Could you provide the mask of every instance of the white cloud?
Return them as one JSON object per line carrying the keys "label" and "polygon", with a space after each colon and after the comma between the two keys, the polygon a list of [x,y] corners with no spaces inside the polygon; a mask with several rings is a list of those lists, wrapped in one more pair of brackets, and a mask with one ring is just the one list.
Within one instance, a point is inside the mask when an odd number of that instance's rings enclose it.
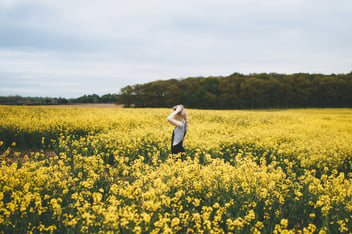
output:
{"label": "white cloud", "polygon": [[182,0],[172,3],[159,0],[144,1],[140,0],[124,1],[103,0],[99,1],[85,0],[86,1],[7,0],[0,3],[0,95],[19,94],[65,96],[79,96],[85,93],[99,93],[118,92],[120,88],[129,84],[144,83],[153,80],[194,76],[225,75],[233,73],[271,72],[290,73],[298,72],[323,73],[350,73],[352,62],[351,58],[352,22],[352,3],[348,0],[327,1],[305,0],[282,1],[274,0],[263,1],[259,0],[234,1],[226,0],[213,1],[207,0]]}

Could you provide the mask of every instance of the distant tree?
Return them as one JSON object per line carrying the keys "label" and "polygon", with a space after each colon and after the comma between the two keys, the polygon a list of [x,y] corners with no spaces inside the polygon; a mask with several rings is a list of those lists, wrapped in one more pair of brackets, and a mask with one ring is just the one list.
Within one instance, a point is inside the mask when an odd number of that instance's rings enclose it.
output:
{"label": "distant tree", "polygon": [[128,85],[120,90],[119,101],[119,103],[124,104],[128,107],[132,107],[131,106],[134,102],[134,98],[133,93],[134,91],[132,87]]}
{"label": "distant tree", "polygon": [[181,103],[181,99],[182,91],[180,87],[175,83],[174,83],[167,86],[165,94],[165,106],[170,107]]}
{"label": "distant tree", "polygon": [[58,97],[58,104],[67,104],[68,102],[68,100],[64,98],[60,97],[59,99]]}
{"label": "distant tree", "polygon": [[335,93],[336,97],[336,105],[339,106],[351,106],[352,104],[352,91],[351,93],[352,87],[352,72],[346,75],[339,75],[335,78],[337,78],[336,83],[336,89]]}
{"label": "distant tree", "polygon": [[313,89],[311,77],[309,74],[301,73],[295,73],[297,74],[288,75],[285,83],[287,92],[287,97],[288,107],[304,107],[309,106],[311,102],[310,99],[312,96]]}
{"label": "distant tree", "polygon": [[230,76],[229,78],[221,80],[219,86],[218,91],[219,89],[218,106],[219,108],[232,109],[236,108],[240,108],[241,102],[238,91],[239,88],[235,81],[235,77],[233,80]]}
{"label": "distant tree", "polygon": [[240,98],[244,100],[243,105],[244,103],[244,108],[256,108],[260,107],[262,95],[260,88],[261,82],[262,81],[256,78],[252,77],[248,79],[241,83],[240,90]]}
{"label": "distant tree", "polygon": [[275,108],[283,107],[286,103],[286,98],[285,96],[286,90],[284,86],[279,80],[272,78],[270,84],[270,88],[269,92],[270,92],[269,98],[269,103],[270,103],[272,107],[277,107]]}
{"label": "distant tree", "polygon": [[320,96],[321,100],[320,100],[323,106],[327,106],[327,107],[336,105],[337,103],[337,91],[336,93],[337,77],[335,76],[324,76],[320,81],[319,86]]}
{"label": "distant tree", "polygon": [[124,104],[128,107],[132,106],[141,107],[169,107],[180,103],[192,108],[222,108],[227,109],[285,107],[352,107],[352,72],[345,74],[332,74],[328,75],[320,74],[297,73],[288,75],[273,73],[256,73],[245,75],[238,73],[234,73],[226,77],[191,77],[184,79],[174,79],[154,81],[144,84],[136,84],[132,86],[128,85],[120,90],[119,94],[106,94],[102,96],[95,94],[84,95],[80,97],[71,99],[48,97],[42,97],[0,96],[0,104],[17,105],[47,105],[83,103],[119,103]]}
{"label": "distant tree", "polygon": [[117,102],[118,97],[117,94],[104,94],[106,95],[102,95],[100,98],[100,102],[103,103],[113,103]]}
{"label": "distant tree", "polygon": [[181,102],[184,103],[185,106],[192,107],[199,107],[199,104],[201,100],[199,100],[200,94],[200,86],[201,88],[200,79],[202,78],[189,78],[184,80],[183,79],[180,83],[180,86],[182,91],[181,96]]}
{"label": "distant tree", "polygon": [[227,77],[192,77],[180,80],[172,79],[164,81],[156,81],[145,84],[139,84],[121,89],[120,96],[120,102],[128,103],[132,101],[136,106],[147,107],[166,107],[180,103],[188,107],[199,108],[242,108],[295,107],[334,106],[351,106],[352,94],[351,88],[352,84],[352,71],[351,73],[338,75],[334,74],[329,75],[298,73],[289,75],[273,73],[266,74],[266,73],[243,75],[239,73],[234,73]]}
{"label": "distant tree", "polygon": [[159,107],[164,107],[166,88],[167,87],[166,82],[162,81],[157,81],[149,83],[145,85],[144,86],[144,97],[146,106]]}

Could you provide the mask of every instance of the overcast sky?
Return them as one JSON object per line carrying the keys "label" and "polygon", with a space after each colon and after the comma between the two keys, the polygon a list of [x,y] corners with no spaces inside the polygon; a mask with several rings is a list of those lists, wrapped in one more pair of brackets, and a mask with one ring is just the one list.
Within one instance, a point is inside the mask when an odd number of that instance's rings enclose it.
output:
{"label": "overcast sky", "polygon": [[352,0],[180,0],[176,1],[150,0],[0,0],[0,96],[17,95],[25,96],[78,97],[87,94],[97,94],[118,93],[120,89],[128,85],[139,84],[157,80],[201,76],[226,76],[236,72],[246,74],[253,73],[272,72],[288,74],[299,72],[331,74],[332,73],[348,73],[352,71]]}

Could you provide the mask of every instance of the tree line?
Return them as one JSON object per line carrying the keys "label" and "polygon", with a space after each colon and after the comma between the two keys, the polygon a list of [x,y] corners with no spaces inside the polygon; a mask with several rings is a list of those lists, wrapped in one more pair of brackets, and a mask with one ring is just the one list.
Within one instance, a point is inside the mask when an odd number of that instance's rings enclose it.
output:
{"label": "tree line", "polygon": [[55,105],[68,104],[91,103],[116,103],[118,99],[118,94],[107,94],[100,96],[96,94],[93,94],[89,95],[84,95],[80,97],[76,98],[70,98],[68,99],[60,97],[59,98],[51,97],[23,97],[18,95],[14,96],[0,96],[0,104],[11,105]]}
{"label": "tree line", "polygon": [[0,104],[19,105],[52,105],[86,103],[116,103],[123,104],[127,107],[169,107],[181,103],[189,108],[235,109],[274,108],[331,107],[352,107],[352,72],[345,74],[312,74],[304,73],[286,74],[270,73],[250,74],[246,75],[238,73],[234,73],[228,76],[192,77],[181,79],[160,80],[142,84],[129,85],[121,89],[119,94],[107,94],[100,96],[96,94],[84,95],[80,97],[67,99],[63,98],[42,97],[0,96]]}
{"label": "tree line", "polygon": [[129,85],[120,90],[118,102],[124,104],[128,107],[169,107],[181,103],[187,107],[192,108],[245,109],[258,108],[290,108],[313,107],[352,107],[352,72],[345,74],[329,74],[331,75],[302,73],[288,74],[266,73],[244,75],[244,74],[237,73],[224,77],[192,77],[184,79],[173,79],[156,81],[143,84]]}

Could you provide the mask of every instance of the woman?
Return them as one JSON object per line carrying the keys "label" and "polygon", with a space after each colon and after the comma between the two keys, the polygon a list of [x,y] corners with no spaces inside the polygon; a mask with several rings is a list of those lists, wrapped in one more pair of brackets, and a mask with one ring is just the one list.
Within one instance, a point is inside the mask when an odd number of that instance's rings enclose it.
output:
{"label": "woman", "polygon": [[176,154],[181,153],[184,155],[185,150],[183,147],[183,141],[187,131],[188,125],[188,120],[187,113],[183,105],[178,105],[173,107],[173,113],[168,116],[167,118],[168,122],[169,122],[175,126],[172,136],[171,149],[172,154]]}

